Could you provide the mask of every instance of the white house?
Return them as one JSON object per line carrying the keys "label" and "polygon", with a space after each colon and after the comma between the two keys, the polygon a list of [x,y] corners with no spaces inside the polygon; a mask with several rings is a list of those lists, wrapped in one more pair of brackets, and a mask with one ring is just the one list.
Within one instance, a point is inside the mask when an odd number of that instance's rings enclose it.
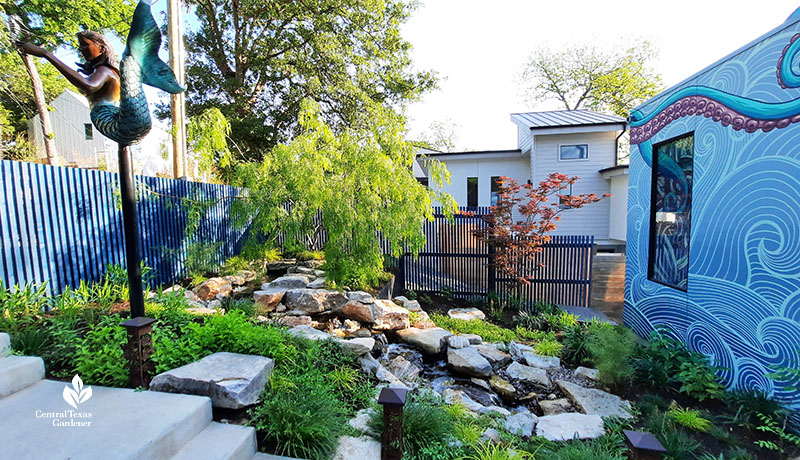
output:
{"label": "white house", "polygon": [[[118,171],[118,149],[117,144],[99,133],[91,123],[89,103],[85,97],[70,90],[66,90],[48,104],[51,108],[50,115],[58,157],[58,164],[78,167]],[[131,147],[134,173],[151,176],[162,175],[169,176],[172,171],[171,155],[172,145],[169,133],[154,125],[149,134],[138,144]],[[35,147],[38,158],[46,157],[40,119],[36,116],[28,121],[29,138]]]}
{"label": "white house", "polygon": [[[554,234],[594,234],[599,249],[624,246],[626,234],[627,190],[627,166],[617,166],[618,140],[626,130],[626,120],[619,117],[581,110],[570,111],[537,112],[512,114],[511,119],[518,127],[517,149],[485,151],[445,153],[421,150],[422,155],[435,158],[445,163],[451,174],[451,183],[441,189],[452,195],[461,207],[491,206],[497,198],[498,190],[494,183],[499,176],[507,176],[522,184],[529,182],[536,184],[554,172],[580,177],[571,190],[572,194],[594,193],[598,195],[613,193],[611,197],[575,210],[565,210]],[[419,162],[424,164],[422,157]]]}

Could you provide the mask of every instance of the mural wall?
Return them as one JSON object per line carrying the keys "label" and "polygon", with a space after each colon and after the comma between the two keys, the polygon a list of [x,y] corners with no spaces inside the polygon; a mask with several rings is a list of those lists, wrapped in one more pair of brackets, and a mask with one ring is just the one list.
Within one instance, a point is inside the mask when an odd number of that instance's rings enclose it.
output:
{"label": "mural wall", "polygon": [[[628,238],[624,322],[645,338],[657,325],[665,325],[672,337],[686,342],[691,349],[709,355],[730,388],[758,388],[800,411],[800,378],[774,380],[766,377],[778,367],[800,368],[800,55],[800,24],[796,16],[743,49],[636,109],[631,116],[631,163],[629,171]],[[680,139],[691,139],[691,146],[675,143]],[[652,183],[654,162],[657,169],[655,188]],[[692,164],[687,168],[688,147],[692,154]],[[690,203],[690,216],[683,208]]]}

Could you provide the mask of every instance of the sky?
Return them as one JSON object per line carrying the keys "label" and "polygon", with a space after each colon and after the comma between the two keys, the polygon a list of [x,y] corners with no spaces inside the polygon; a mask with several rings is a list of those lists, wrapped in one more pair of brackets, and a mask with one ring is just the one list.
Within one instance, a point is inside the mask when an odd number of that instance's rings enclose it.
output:
{"label": "sky", "polygon": [[516,127],[510,120],[510,113],[561,109],[557,104],[527,104],[522,94],[519,79],[528,56],[539,46],[545,45],[556,48],[567,44],[590,42],[601,48],[644,38],[655,44],[661,55],[653,66],[668,87],[676,84],[784,22],[800,4],[800,0],[766,0],[762,2],[735,0],[673,0],[664,2],[621,0],[614,1],[566,0],[555,1],[527,0],[421,0],[420,7],[402,29],[402,36],[414,46],[411,55],[417,69],[435,69],[441,78],[440,90],[427,95],[409,108],[411,138],[418,138],[434,122],[454,123],[456,150],[488,150],[516,148]]}
{"label": "sky", "polygon": [[[660,54],[653,66],[667,87],[678,83],[779,25],[800,5],[800,0],[766,0],[762,2],[739,0],[672,0],[668,2],[621,0],[610,2],[591,0],[419,0],[419,8],[401,29],[402,35],[412,46],[411,57],[417,70],[435,70],[440,78],[440,89],[428,94],[408,109],[410,139],[419,139],[435,121],[454,125],[456,150],[492,150],[516,148],[516,127],[510,120],[510,113],[560,109],[557,103],[528,104],[522,94],[520,77],[528,56],[539,46],[557,47],[579,43],[594,43],[600,50],[643,39],[653,42]],[[167,0],[156,0],[152,8],[158,24],[166,21]],[[192,28],[198,25],[190,14],[185,16],[185,27]],[[152,104],[159,96],[157,91],[147,88],[148,97]],[[77,59],[62,51],[59,55],[71,63]]]}

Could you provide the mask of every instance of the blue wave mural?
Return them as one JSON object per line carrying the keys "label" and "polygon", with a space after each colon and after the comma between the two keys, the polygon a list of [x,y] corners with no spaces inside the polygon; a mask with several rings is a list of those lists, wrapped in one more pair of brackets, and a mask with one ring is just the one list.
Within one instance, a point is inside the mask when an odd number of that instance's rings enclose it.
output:
{"label": "blue wave mural", "polygon": [[[729,388],[758,388],[800,413],[800,379],[777,381],[766,376],[779,367],[800,368],[800,123],[800,18],[794,16],[770,35],[634,110],[631,119],[632,152],[629,172],[628,237],[624,322],[644,338],[657,326],[665,326],[671,335],[710,357],[714,365],[724,368],[721,374]],[[691,224],[686,291],[676,289],[648,280],[653,145],[694,132]]]}

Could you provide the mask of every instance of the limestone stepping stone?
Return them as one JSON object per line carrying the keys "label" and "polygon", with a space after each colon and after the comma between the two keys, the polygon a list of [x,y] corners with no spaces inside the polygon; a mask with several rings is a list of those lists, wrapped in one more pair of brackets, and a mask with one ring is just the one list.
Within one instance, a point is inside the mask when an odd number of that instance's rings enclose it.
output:
{"label": "limestone stepping stone", "polygon": [[510,378],[537,385],[541,387],[548,388],[552,386],[545,369],[531,367],[514,362],[506,369],[506,372]]}
{"label": "limestone stepping stone", "polygon": [[522,352],[522,355],[525,361],[528,366],[546,369],[556,369],[561,367],[560,360],[558,357],[550,357],[544,356],[529,352]]}
{"label": "limestone stepping stone", "polygon": [[591,389],[583,387],[577,384],[558,379],[557,384],[573,404],[581,411],[589,415],[596,415],[602,417],[616,416],[628,419],[633,417],[630,412],[631,408],[630,403],[617,396],[598,389]]}
{"label": "limestone stepping stone", "polygon": [[475,348],[470,346],[463,348],[449,348],[447,352],[447,359],[448,363],[454,372],[465,375],[475,377],[487,377],[492,375],[492,364],[478,352]]}
{"label": "limestone stepping stone", "polygon": [[150,390],[157,391],[198,395],[211,397],[213,407],[239,409],[256,403],[268,380],[275,363],[272,359],[259,356],[220,352],[205,357],[199,361],[165,372],[154,377],[150,384]]}
{"label": "limestone stepping stone", "polygon": [[454,334],[442,328],[435,327],[433,328],[421,329],[413,327],[397,331],[398,336],[402,342],[418,347],[424,352],[431,355],[438,354],[443,350],[447,338]]}
{"label": "limestone stepping stone", "polygon": [[448,310],[448,316],[453,319],[470,320],[480,319],[481,320],[485,320],[486,316],[482,311],[476,308],[473,307],[469,308],[456,308]]}
{"label": "limestone stepping stone", "polygon": [[565,413],[562,414],[539,417],[536,426],[536,435],[552,441],[571,441],[576,437],[579,439],[593,439],[605,435],[603,419],[599,416],[574,413]]}
{"label": "limestone stepping stone", "polygon": [[556,415],[558,414],[572,412],[572,406],[568,399],[564,398],[553,400],[545,400],[539,401],[539,405],[543,412],[545,416],[552,415]]}
{"label": "limestone stepping stone", "polygon": [[373,410],[369,408],[359,410],[355,417],[349,420],[348,424],[355,429],[366,434],[370,435],[374,434],[372,429],[368,426]]}

